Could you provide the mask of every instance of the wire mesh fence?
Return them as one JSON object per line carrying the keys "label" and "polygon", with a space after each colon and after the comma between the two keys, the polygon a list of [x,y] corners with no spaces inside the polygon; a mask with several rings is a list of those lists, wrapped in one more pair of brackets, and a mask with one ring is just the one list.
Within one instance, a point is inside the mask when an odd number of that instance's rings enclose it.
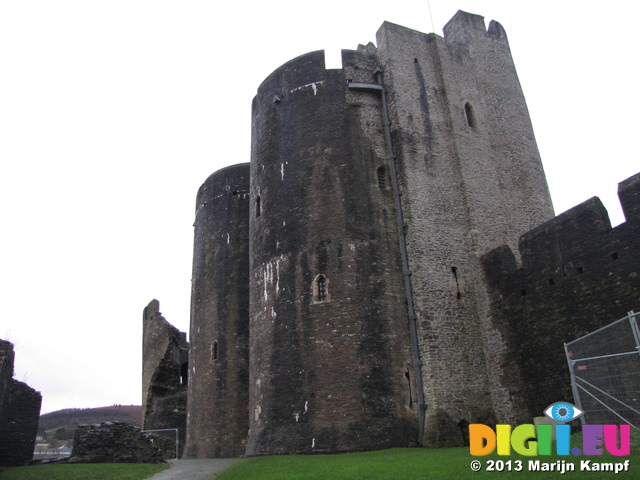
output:
{"label": "wire mesh fence", "polygon": [[638,328],[639,313],[631,311],[627,316],[591,333],[565,344],[565,350],[570,371],[574,399],[578,407],[586,413],[580,418],[584,424],[629,424],[637,428],[640,426],[640,334]]}

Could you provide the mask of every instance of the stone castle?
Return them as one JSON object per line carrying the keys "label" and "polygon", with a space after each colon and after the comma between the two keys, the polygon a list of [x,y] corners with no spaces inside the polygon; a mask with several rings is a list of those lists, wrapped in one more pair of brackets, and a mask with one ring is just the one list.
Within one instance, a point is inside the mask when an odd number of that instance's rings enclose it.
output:
{"label": "stone castle", "polygon": [[342,52],[342,69],[325,69],[323,51],[306,54],[284,64],[263,81],[253,101],[251,162],[225,168],[211,175],[197,192],[189,341],[163,318],[155,300],[144,310],[143,411],[145,428],[182,428],[185,457],[198,458],[295,453],[338,452],[421,445],[431,447],[464,445],[469,423],[527,423],[553,401],[572,399],[562,343],[621,317],[640,304],[640,174],[620,183],[620,198],[627,221],[613,230],[602,204],[595,198],[555,218],[534,132],[502,25],[460,10],[444,28],[443,38],[385,22],[377,33],[377,43]]}

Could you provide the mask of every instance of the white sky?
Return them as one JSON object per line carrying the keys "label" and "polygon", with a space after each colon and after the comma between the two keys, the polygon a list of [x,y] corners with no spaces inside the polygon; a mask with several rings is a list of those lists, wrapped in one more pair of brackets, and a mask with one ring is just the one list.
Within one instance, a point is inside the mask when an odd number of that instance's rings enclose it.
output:
{"label": "white sky", "polygon": [[[374,40],[376,31],[384,20],[426,32],[433,31],[426,1],[354,2],[327,0],[320,2],[230,2],[143,0],[5,0],[0,3],[0,292],[0,337],[14,342],[16,350],[16,378],[43,392],[43,413],[63,408],[141,403],[141,311],[152,298],[160,299],[163,315],[182,331],[188,331],[194,209],[196,190],[209,175],[221,167],[250,160],[250,103],[261,81],[284,62],[312,50],[327,49],[333,59],[340,48],[351,49]],[[638,93],[638,2],[549,1],[430,0],[437,34],[459,8],[500,22],[505,27],[528,104],[557,214],[597,194],[604,201],[615,225],[624,221],[616,196],[617,183],[640,171],[635,141],[640,130],[640,97]]]}

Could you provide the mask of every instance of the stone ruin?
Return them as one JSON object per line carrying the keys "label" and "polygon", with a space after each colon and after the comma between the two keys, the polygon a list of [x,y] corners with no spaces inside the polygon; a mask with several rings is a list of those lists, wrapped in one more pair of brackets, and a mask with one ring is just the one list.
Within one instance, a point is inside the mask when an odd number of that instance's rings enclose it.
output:
{"label": "stone ruin", "polygon": [[4,340],[0,340],[0,466],[10,466],[23,465],[32,460],[37,433],[42,397],[40,393],[22,382],[13,379],[14,371],[14,348],[12,343]]}
{"label": "stone ruin", "polygon": [[68,461],[72,463],[165,463],[162,452],[152,441],[143,434],[139,428],[122,422],[103,422],[98,425],[80,425],[75,433],[72,454]]}
{"label": "stone ruin", "polygon": [[[179,445],[180,455],[186,439],[188,368],[188,355],[189,345],[186,339],[186,333],[180,331],[168,323],[159,310],[159,302],[153,299],[144,310],[143,319],[143,373],[142,424],[144,430],[178,429],[180,437]],[[168,441],[159,435],[155,435],[157,445],[167,445],[161,448],[169,459],[175,455],[175,440]]]}

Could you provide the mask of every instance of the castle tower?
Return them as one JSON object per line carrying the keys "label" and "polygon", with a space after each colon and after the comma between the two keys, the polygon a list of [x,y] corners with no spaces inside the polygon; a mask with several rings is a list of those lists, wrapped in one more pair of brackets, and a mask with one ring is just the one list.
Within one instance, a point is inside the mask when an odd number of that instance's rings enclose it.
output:
{"label": "castle tower", "polygon": [[323,52],[315,52],[294,59],[273,72],[260,86],[252,107],[252,133],[250,239],[250,428],[247,455],[349,451],[413,445],[416,437],[415,392],[411,393],[412,364],[393,198],[385,156],[386,148],[380,103],[376,94],[356,101],[346,82],[353,75],[369,78],[376,65],[375,54],[343,52],[348,69],[326,70]]}
{"label": "castle tower", "polygon": [[211,175],[200,188],[197,194],[192,286],[190,342],[189,362],[190,374],[187,415],[187,442],[184,456],[191,458],[236,457],[244,454],[248,427],[248,349],[249,335],[248,326],[249,260],[248,256],[249,164],[245,163],[225,168]]}
{"label": "castle tower", "polygon": [[444,28],[444,38],[384,22],[378,33],[378,56],[384,72],[384,84],[388,94],[392,134],[396,148],[399,182],[406,224],[407,246],[416,313],[425,398],[428,406],[424,444],[428,446],[451,446],[461,444],[461,427],[474,422],[486,423],[515,421],[523,415],[522,404],[513,396],[518,380],[501,375],[505,365],[503,341],[488,319],[488,297],[479,257],[502,243],[515,247],[521,234],[553,217],[552,205],[526,105],[503,28],[494,21],[486,28],[482,17],[459,11]]}
{"label": "castle tower", "polygon": [[[489,321],[487,293],[479,256],[502,244],[516,245],[519,235],[553,216],[551,201],[524,98],[503,28],[493,21],[487,31],[481,16],[460,12],[445,26],[444,38],[385,23],[378,33],[378,49],[370,45],[355,52],[343,52],[342,70],[324,70],[318,53],[297,58],[277,70],[260,86],[253,108],[251,247],[251,365],[249,454],[341,449],[336,442],[349,438],[351,449],[387,446],[394,442],[375,444],[370,433],[359,447],[347,433],[321,415],[345,396],[352,400],[362,393],[362,372],[352,371],[345,377],[341,365],[363,365],[365,378],[378,368],[358,356],[366,348],[383,355],[373,357],[389,370],[380,378],[397,379],[397,363],[382,362],[390,350],[407,363],[420,362],[426,408],[425,432],[418,440],[429,447],[463,445],[466,424],[476,422],[515,421],[524,413],[516,395],[518,378],[503,379],[498,373],[504,360],[504,343]],[[401,404],[402,385],[375,385],[387,394],[389,403]],[[336,412],[356,424],[357,401],[341,403]],[[373,318],[384,319],[375,334],[358,339],[357,325],[370,325]],[[414,321],[420,359],[410,358],[408,325]],[[354,346],[331,351],[334,344],[351,336],[357,339]],[[382,293],[370,283],[384,271],[388,272]],[[403,272],[411,286],[408,299],[401,294]],[[376,413],[359,408],[369,426]],[[384,113],[390,117],[390,135],[385,139]],[[407,257],[405,272],[400,261],[400,252],[406,246]],[[399,210],[394,207],[392,195],[401,199]],[[328,301],[316,301],[326,288]],[[385,252],[378,250],[382,241],[389,243]],[[402,214],[401,227],[396,229],[396,216]],[[395,192],[388,185],[397,175]],[[377,86],[385,88],[386,102]],[[375,309],[371,302],[384,299]],[[324,388],[339,385],[339,391]]]}
{"label": "castle tower", "polygon": [[467,423],[515,422],[524,415],[519,375],[504,375],[505,342],[491,323],[489,297],[480,257],[502,243],[516,247],[519,236],[554,215],[530,120],[503,28],[493,21],[487,30],[482,17],[459,11],[444,28],[444,38],[384,22],[378,33],[378,48],[371,44],[342,52],[343,69],[326,70],[322,51],[303,55],[276,69],[260,86],[252,106],[252,164],[230,167],[212,175],[198,193],[193,283],[187,457],[232,456],[242,454],[245,438],[247,455],[352,451],[421,444],[433,447],[463,445]]}

